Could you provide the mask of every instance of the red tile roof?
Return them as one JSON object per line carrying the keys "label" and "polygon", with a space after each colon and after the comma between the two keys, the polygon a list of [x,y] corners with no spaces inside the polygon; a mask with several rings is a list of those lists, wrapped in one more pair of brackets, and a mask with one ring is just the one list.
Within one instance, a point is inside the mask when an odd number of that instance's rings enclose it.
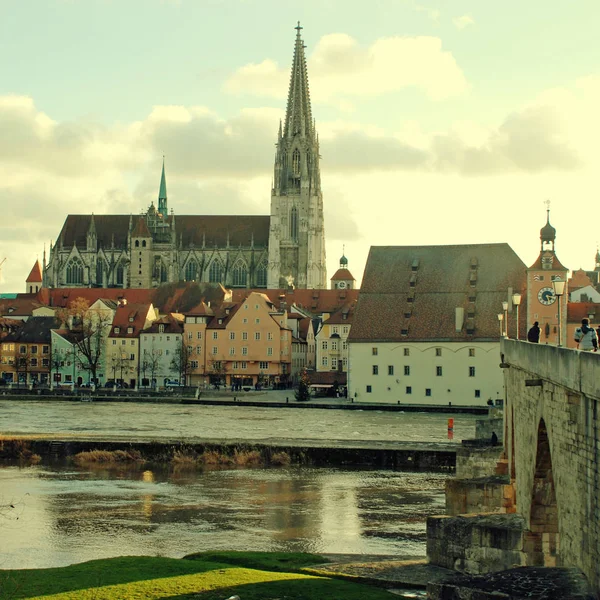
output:
{"label": "red tile roof", "polygon": [[145,238],[150,238],[152,237],[148,228],[144,217],[140,216],[132,233],[132,237]]}
{"label": "red tile roof", "polygon": [[[509,286],[516,292],[521,292],[525,301],[526,266],[507,244],[475,244],[471,245],[395,247],[371,247],[349,338],[353,342],[364,341],[420,341],[439,340],[448,341],[493,340],[499,338],[498,316],[502,301],[507,299]],[[456,308],[464,309],[464,321],[460,332],[456,331],[455,320]],[[525,319],[521,319],[521,335],[525,334]],[[521,314],[526,314],[526,302],[521,303]]]}
{"label": "red tile roof", "polygon": [[590,314],[597,316],[592,319],[592,323],[595,327],[600,316],[600,305],[592,302],[569,302],[567,305],[567,323],[581,323],[581,319],[588,318]]}
{"label": "red tile roof", "polygon": [[[125,338],[137,338],[144,327],[146,319],[150,310],[151,304],[138,304],[129,302],[118,306],[115,312],[110,332],[108,337]],[[118,333],[114,331],[116,327],[119,329]],[[128,332],[129,327],[132,331]]]}
{"label": "red tile roof", "polygon": [[529,269],[532,270],[542,269],[542,256],[552,255],[553,260],[552,263],[552,268],[555,270],[563,270],[568,271],[568,269],[561,264],[556,255],[549,251],[542,251],[534,263]]}
{"label": "red tile roof", "polygon": [[578,270],[574,271],[572,277],[568,279],[568,287],[569,291],[574,291],[581,288],[588,286],[593,286],[593,284],[589,277],[583,269]]}
{"label": "red tile roof", "polygon": [[355,281],[355,279],[349,270],[345,268],[339,268],[336,272],[331,278],[331,280],[351,280]]}
{"label": "red tile roof", "polygon": [[40,264],[38,259],[34,264],[29,275],[26,280],[27,283],[42,282],[42,273]]}

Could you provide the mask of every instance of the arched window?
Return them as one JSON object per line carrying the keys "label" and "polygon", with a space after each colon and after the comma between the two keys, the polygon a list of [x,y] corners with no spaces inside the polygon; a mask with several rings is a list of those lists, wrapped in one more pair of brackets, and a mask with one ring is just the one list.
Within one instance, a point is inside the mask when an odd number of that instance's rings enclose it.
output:
{"label": "arched window", "polygon": [[214,260],[210,265],[209,274],[209,282],[214,283],[221,283],[222,277],[222,268],[221,264],[218,260]]}
{"label": "arched window", "polygon": [[298,212],[297,207],[293,206],[290,212],[290,238],[293,240],[297,240],[298,236]]}
{"label": "arched window", "polygon": [[306,162],[308,170],[310,170],[311,164],[311,155],[310,151],[307,151],[306,154]]}
{"label": "arched window", "polygon": [[83,263],[79,258],[75,257],[68,263],[66,270],[66,284],[72,284],[77,285],[83,283]]}
{"label": "arched window", "polygon": [[168,276],[167,269],[164,263],[165,262],[161,262],[160,269],[160,283],[164,283],[168,281]]}
{"label": "arched window", "polygon": [[264,261],[260,263],[256,271],[256,287],[267,287],[267,265]]}
{"label": "arched window", "polygon": [[300,151],[296,148],[293,153],[292,159],[292,163],[293,175],[296,176],[300,176]]}
{"label": "arched window", "polygon": [[185,270],[185,281],[195,281],[197,278],[198,269],[198,265],[196,261],[192,259],[187,264]]}
{"label": "arched window", "polygon": [[103,285],[104,265],[104,263],[102,259],[98,259],[98,260],[96,264],[96,284],[100,286]]}
{"label": "arched window", "polygon": [[146,248],[145,247],[147,246],[147,244],[146,240],[142,240],[142,247]]}
{"label": "arched window", "polygon": [[139,247],[140,243],[139,240],[136,240],[135,242],[135,246],[136,248]]}
{"label": "arched window", "polygon": [[120,262],[117,267],[116,274],[116,285],[121,286],[123,286],[124,282],[124,270],[123,266]]}
{"label": "arched window", "polygon": [[247,267],[245,263],[240,260],[235,265],[233,269],[233,280],[232,285],[235,287],[245,287],[247,284]]}

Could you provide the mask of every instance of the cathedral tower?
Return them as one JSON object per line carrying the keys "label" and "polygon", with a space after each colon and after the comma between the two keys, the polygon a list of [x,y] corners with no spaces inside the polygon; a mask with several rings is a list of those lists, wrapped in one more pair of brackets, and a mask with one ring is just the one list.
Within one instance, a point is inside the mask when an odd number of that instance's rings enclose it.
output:
{"label": "cathedral tower", "polygon": [[306,62],[300,24],[298,24],[284,126],[280,124],[277,142],[271,203],[269,241],[268,289],[286,287],[291,284],[298,288],[323,289],[327,288],[323,207],[319,163],[319,144],[311,109]]}

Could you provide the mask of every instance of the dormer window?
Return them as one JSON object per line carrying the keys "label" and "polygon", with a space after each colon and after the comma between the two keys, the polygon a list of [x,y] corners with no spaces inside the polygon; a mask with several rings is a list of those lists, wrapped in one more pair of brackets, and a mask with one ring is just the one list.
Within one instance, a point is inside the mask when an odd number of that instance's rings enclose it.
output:
{"label": "dormer window", "polygon": [[129,317],[129,322],[132,323],[134,322],[134,317],[132,316]]}
{"label": "dormer window", "polygon": [[119,327],[115,327],[114,329],[114,333],[117,334],[121,333],[120,332],[120,328]]}
{"label": "dormer window", "polygon": [[158,328],[159,333],[164,333],[164,324],[160,324]]}

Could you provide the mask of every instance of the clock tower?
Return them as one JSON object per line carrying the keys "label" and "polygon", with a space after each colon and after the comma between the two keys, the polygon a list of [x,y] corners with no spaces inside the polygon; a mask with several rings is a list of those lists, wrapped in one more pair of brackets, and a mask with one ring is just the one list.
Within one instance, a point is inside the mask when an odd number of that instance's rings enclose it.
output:
{"label": "clock tower", "polygon": [[[535,263],[527,269],[527,328],[531,327],[535,321],[539,322],[541,332],[540,343],[556,344],[558,340],[557,336],[558,328],[558,300],[554,293],[552,282],[557,279],[567,282],[568,269],[561,264],[556,255],[555,248],[556,229],[549,222],[549,207],[547,213],[547,222],[540,232],[541,248],[540,253]],[[562,315],[561,322],[566,324],[568,290],[565,285],[564,294],[560,302],[560,308]]]}

